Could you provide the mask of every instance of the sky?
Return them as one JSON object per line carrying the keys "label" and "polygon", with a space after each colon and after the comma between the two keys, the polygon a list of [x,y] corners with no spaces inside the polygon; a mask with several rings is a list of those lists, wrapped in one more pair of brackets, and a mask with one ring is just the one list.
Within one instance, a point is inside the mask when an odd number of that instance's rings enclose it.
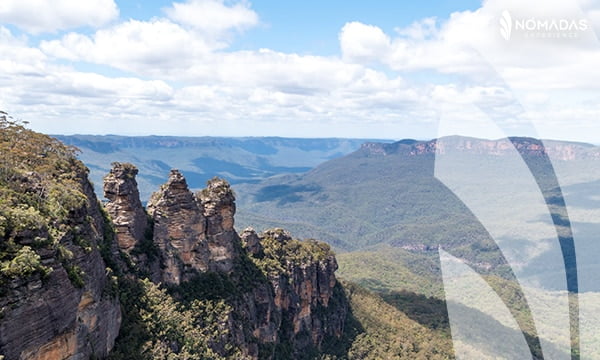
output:
{"label": "sky", "polygon": [[426,139],[453,134],[492,138],[515,135],[600,143],[600,49],[596,35],[600,29],[600,2],[592,0],[548,0],[544,1],[490,0],[365,1],[173,0],[1,0],[0,5],[0,108],[38,131],[51,134],[112,134],[135,135],[332,137],[396,139],[409,138]]}

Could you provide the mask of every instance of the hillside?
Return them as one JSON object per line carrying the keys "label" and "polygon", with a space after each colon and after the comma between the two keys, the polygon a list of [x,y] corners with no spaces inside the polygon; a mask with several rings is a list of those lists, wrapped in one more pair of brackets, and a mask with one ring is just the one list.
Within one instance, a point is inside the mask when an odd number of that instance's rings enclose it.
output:
{"label": "hillside", "polygon": [[[541,304],[556,304],[570,310],[571,327],[576,330],[579,316],[578,301],[587,301],[588,295],[570,298],[567,305],[564,296],[564,277],[566,272],[568,289],[576,293],[579,285],[575,268],[575,247],[569,216],[580,213],[588,227],[597,222],[592,218],[596,204],[589,196],[596,192],[600,172],[597,163],[600,158],[600,148],[589,144],[545,140],[545,149],[539,140],[528,138],[510,138],[511,143],[460,137],[451,137],[436,141],[405,140],[391,144],[367,143],[357,152],[327,162],[304,174],[274,177],[257,184],[243,184],[240,199],[241,223],[268,224],[279,222],[305,237],[318,236],[330,242],[339,250],[340,277],[357,283],[382,295],[384,299],[403,311],[437,326],[446,315],[438,252],[438,246],[462,259],[477,272],[485,276],[487,282],[500,296],[527,335],[528,346],[535,353],[541,349],[532,325],[532,314],[523,300],[525,291],[529,300]],[[487,231],[466,205],[434,176],[436,150],[443,155],[453,154],[456,168],[446,168],[447,173],[470,190],[480,204],[489,198],[498,201],[483,209],[489,212],[487,224],[507,230],[502,240],[517,244],[524,239],[534,239],[530,248],[514,246],[512,271]],[[538,313],[535,318],[545,325],[543,339],[558,339],[556,353],[568,353],[569,342],[559,321]],[[560,249],[540,245],[548,240],[535,234],[541,230],[547,234],[559,234]],[[584,254],[590,273],[598,266],[590,254]],[[575,205],[567,215],[563,198],[566,193]],[[519,271],[520,280],[537,286],[516,286],[514,271]],[[598,291],[597,282],[586,281],[587,290]],[[536,192],[541,195],[542,207],[533,207]],[[574,355],[578,353],[578,340],[572,338]],[[469,172],[461,172],[462,163],[472,165]],[[525,167],[517,171],[515,159],[522,161]],[[502,192],[493,191],[495,184],[503,184]],[[592,354],[599,353],[595,343],[591,343]],[[578,245],[594,246],[591,239]],[[548,159],[549,155],[553,159],[554,170]],[[527,174],[533,181],[533,187],[528,182]],[[542,220],[549,209],[548,220]],[[561,187],[555,174],[560,174]],[[518,153],[511,153],[513,146]]]}
{"label": "hillside", "polygon": [[103,176],[110,170],[112,162],[133,163],[141,170],[138,180],[142,202],[147,201],[152,191],[166,181],[169,170],[175,168],[185,172],[190,188],[195,189],[203,188],[207,180],[216,175],[226,179],[232,184],[258,181],[270,176],[285,173],[301,173],[307,171],[325,161],[345,155],[358,149],[367,139],[312,139],[265,137],[231,138],[223,137],[189,137],[155,136],[133,137],[110,135],[104,136],[82,135],[62,136],[58,134],[57,138],[66,144],[76,146],[81,152],[78,156],[90,170],[90,178],[96,186],[96,191],[100,194]]}
{"label": "hillside", "polygon": [[[367,143],[359,150],[346,156],[328,161],[303,174],[273,177],[256,184],[239,184],[239,204],[240,210],[239,223],[266,227],[281,224],[303,237],[316,237],[326,240],[341,251],[369,250],[384,244],[419,253],[434,252],[441,243],[457,256],[467,259],[482,271],[492,268],[504,269],[504,261],[498,258],[494,245],[486,231],[469,209],[450,190],[434,177],[435,141],[404,140],[391,144]],[[555,176],[535,139],[515,138],[514,142],[534,174],[558,219],[561,203],[551,204],[560,198]],[[589,174],[591,161],[600,155],[599,148],[589,144],[549,141],[545,144],[561,162],[561,166],[568,167],[568,178],[576,182],[582,172],[600,179],[600,174]],[[500,173],[510,163],[503,160],[508,150],[500,148],[494,141],[456,137],[454,148],[469,149],[469,154],[476,162],[491,156]],[[526,204],[516,198],[506,200],[515,211]],[[460,176],[477,179],[478,173],[468,173]]]}
{"label": "hillside", "polygon": [[484,228],[479,224],[462,202],[439,181],[433,177],[434,153],[410,154],[411,145],[405,141],[389,145],[377,144],[366,144],[359,150],[347,156],[329,161],[304,174],[294,176],[274,177],[257,184],[240,184],[240,211],[239,222],[243,225],[250,224],[269,226],[279,223],[303,237],[314,237],[324,239],[340,250],[349,251],[368,249],[379,244],[385,244],[414,251],[436,253],[437,245],[443,243],[457,252],[472,253],[476,249],[481,257],[477,260],[484,267],[500,265],[491,256],[487,256],[486,251],[491,249],[492,243]]}

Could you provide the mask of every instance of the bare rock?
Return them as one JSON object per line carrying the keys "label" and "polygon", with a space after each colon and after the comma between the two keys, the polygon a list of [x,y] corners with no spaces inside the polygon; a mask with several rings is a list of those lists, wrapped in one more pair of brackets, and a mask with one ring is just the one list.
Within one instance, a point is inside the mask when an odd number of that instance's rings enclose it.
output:
{"label": "bare rock", "polygon": [[222,179],[214,178],[208,182],[207,187],[197,194],[202,206],[206,220],[206,235],[210,254],[211,270],[229,273],[233,270],[233,265],[235,258],[240,255],[236,246],[240,242],[239,237],[235,231],[234,226],[234,217],[236,209],[235,201],[235,197],[228,182]]}
{"label": "bare rock", "polygon": [[104,179],[104,196],[109,200],[105,207],[113,221],[116,232],[117,241],[119,248],[129,254],[135,246],[142,241],[147,225],[147,217],[140,200],[138,188],[135,178],[139,170],[132,164],[115,162],[110,172]]}
{"label": "bare rock", "polygon": [[[340,290],[334,273],[338,267],[335,257],[329,250],[328,246],[313,240],[307,241],[294,240],[289,232],[278,228],[265,231],[259,236],[262,242],[276,242],[283,249],[279,252],[286,254],[277,259],[285,270],[269,274],[269,280],[274,292],[274,301],[276,309],[281,315],[283,323],[291,324],[291,326],[279,328],[280,336],[288,340],[293,345],[294,351],[298,354],[312,347],[320,348],[325,338],[330,337],[340,337],[343,332],[345,319],[348,312],[348,304],[346,298],[340,294],[335,293]],[[302,251],[311,251],[310,255],[303,257],[298,253]],[[288,247],[289,243],[293,243],[294,247]],[[288,248],[297,250],[284,250]],[[301,250],[304,245],[306,249]]]}
{"label": "bare rock", "polygon": [[[13,279],[8,285],[4,285],[3,294],[0,298],[0,353],[7,359],[88,359],[92,357],[105,358],[111,349],[118,334],[121,321],[121,310],[118,298],[106,290],[110,288],[110,280],[103,260],[97,246],[103,240],[104,224],[96,197],[85,173],[80,173],[78,190],[86,197],[85,205],[71,211],[66,221],[71,231],[67,231],[57,240],[61,247],[72,254],[69,259],[60,261],[55,249],[43,248],[37,250],[43,265],[53,270],[43,280],[39,274]],[[66,269],[77,270],[81,283],[74,282]]]}
{"label": "bare rock", "polygon": [[248,226],[240,235],[241,241],[242,241],[242,245],[250,254],[255,255],[259,255],[263,250],[262,246],[260,242],[258,235],[254,229]]}
{"label": "bare rock", "polygon": [[154,229],[153,240],[160,250],[163,266],[161,279],[166,283],[179,284],[183,281],[187,280],[197,272],[204,272],[208,270],[210,258],[206,233],[206,223],[201,206],[189,189],[186,180],[178,170],[172,170],[167,183],[162,186],[160,190],[153,194],[148,204],[148,211],[154,222]]}

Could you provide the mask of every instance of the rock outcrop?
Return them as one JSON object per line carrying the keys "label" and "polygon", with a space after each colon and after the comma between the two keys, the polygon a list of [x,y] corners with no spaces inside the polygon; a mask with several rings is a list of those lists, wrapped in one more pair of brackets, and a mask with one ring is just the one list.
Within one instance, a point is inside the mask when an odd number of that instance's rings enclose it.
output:
{"label": "rock outcrop", "polygon": [[136,245],[142,241],[147,225],[147,218],[143,207],[141,203],[137,183],[135,178],[138,172],[137,168],[131,164],[125,163],[114,163],[110,172],[104,179],[104,197],[109,200],[105,207],[113,221],[116,233],[117,244],[122,251],[129,253],[133,250]]}
{"label": "rock outcrop", "polygon": [[[121,320],[121,311],[118,298],[111,290],[111,280],[97,246],[104,242],[104,223],[95,194],[85,172],[80,172],[73,188],[83,201],[77,206],[69,210],[68,214],[57,228],[65,230],[54,234],[55,245],[50,247],[37,245],[36,251],[42,264],[51,271],[45,276],[38,274],[12,279],[8,284],[1,284],[2,294],[0,298],[0,354],[6,359],[84,359],[106,357],[111,349],[118,334]],[[33,232],[19,237],[21,245],[33,244],[41,238],[33,238]],[[35,174],[31,174],[29,186],[33,188],[38,185]]]}
{"label": "rock outcrop", "polygon": [[240,240],[234,229],[235,199],[228,183],[220,179],[214,179],[196,196],[190,191],[183,175],[177,170],[172,170],[168,180],[160,189],[152,195],[148,205],[148,212],[153,221],[153,241],[160,251],[161,269],[160,279],[165,283],[176,284],[189,280],[197,274],[207,271],[229,273],[233,270],[234,260],[239,257]]}
{"label": "rock outcrop", "polygon": [[[186,287],[185,282],[192,281],[197,287],[205,274],[218,274],[219,281],[232,282],[237,295],[228,297],[233,316],[224,326],[228,335],[223,339],[212,344],[213,351],[223,353],[227,343],[241,349],[245,357],[258,358],[263,348],[261,358],[267,358],[264,349],[283,343],[290,344],[292,355],[320,347],[326,337],[341,337],[348,308],[345,298],[334,294],[338,285],[334,274],[337,264],[327,245],[313,241],[302,242],[294,239],[285,231],[277,229],[258,234],[250,227],[238,235],[234,228],[235,196],[226,180],[215,178],[209,181],[206,188],[194,195],[190,190],[183,175],[177,170],[171,170],[168,181],[151,197],[147,207],[153,229],[153,244],[158,249],[159,271],[150,278],[157,283]],[[123,204],[118,208],[127,209],[134,207]],[[114,207],[111,200],[106,207]],[[141,269],[152,274],[152,269]],[[127,193],[136,195],[134,190]],[[133,199],[135,205],[139,200]]]}
{"label": "rock outcrop", "polygon": [[262,245],[261,245],[259,236],[253,228],[247,227],[240,235],[241,240],[243,246],[247,252],[254,256],[259,256],[263,251]]}
{"label": "rock outcrop", "polygon": [[208,183],[206,188],[199,192],[198,198],[201,203],[206,221],[206,234],[209,248],[211,264],[211,269],[218,271],[228,272],[232,271],[234,261],[239,255],[238,251],[239,245],[239,238],[234,229],[234,217],[236,209],[234,194],[229,185],[225,180],[217,178],[212,178]]}
{"label": "rock outcrop", "polygon": [[87,177],[89,171],[76,159],[74,150],[47,136],[29,131],[0,117],[2,128],[8,135],[1,139],[0,184],[0,360],[26,360],[114,358],[226,358],[244,359],[295,358],[319,348],[328,336],[340,337],[348,305],[333,274],[337,266],[328,246],[314,241],[298,241],[279,229],[259,235],[249,228],[240,237],[234,229],[235,197],[227,181],[216,178],[210,180],[207,187],[195,195],[190,191],[183,175],[177,170],[171,171],[168,181],[153,195],[146,212],[141,203],[135,178],[138,171],[132,164],[114,163],[104,182],[105,210],[98,200]]}
{"label": "rock outcrop", "polygon": [[271,273],[267,276],[274,290],[274,299],[276,308],[282,315],[282,322],[292,326],[282,328],[281,336],[289,341],[293,345],[296,352],[300,352],[312,346],[320,347],[325,337],[341,337],[348,309],[346,304],[341,297],[334,297],[337,281],[334,273],[338,267],[336,260],[326,244],[313,241],[302,242],[292,238],[290,233],[282,229],[270,229],[259,235],[261,242],[280,251],[284,249],[287,254],[278,259],[285,270]]}
{"label": "rock outcrop", "polygon": [[178,284],[189,279],[199,272],[209,271],[209,261],[210,257],[206,233],[206,220],[200,205],[188,187],[185,179],[179,171],[172,169],[167,183],[162,186],[160,190],[153,194],[148,204],[148,212],[154,222],[153,237],[153,242],[159,248],[161,256],[161,281],[165,283]]}

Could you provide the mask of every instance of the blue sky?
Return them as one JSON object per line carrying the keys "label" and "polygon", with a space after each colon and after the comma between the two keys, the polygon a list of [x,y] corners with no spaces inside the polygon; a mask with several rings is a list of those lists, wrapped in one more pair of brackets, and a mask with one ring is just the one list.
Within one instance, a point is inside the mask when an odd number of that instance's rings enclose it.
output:
{"label": "blue sky", "polygon": [[[595,69],[599,57],[595,28],[599,17],[593,1],[567,2],[556,0],[523,4],[517,0],[459,1],[287,1],[191,0],[167,1],[65,0],[55,3],[32,0],[2,0],[0,10],[0,108],[30,123],[33,129],[54,134],[88,133],[248,136],[427,138],[456,133],[484,137],[523,135],[597,142],[598,81]],[[570,30],[566,39],[548,39],[549,33],[513,29],[511,40],[502,38],[499,21],[505,10],[516,20],[540,17],[585,20],[587,29]]]}
{"label": "blue sky", "polygon": [[[339,44],[336,38],[341,28],[349,21],[357,21],[369,24],[376,24],[387,32],[393,32],[395,28],[407,26],[419,19],[429,17],[447,18],[452,12],[477,9],[482,1],[453,1],[449,0],[405,1],[384,0],[369,3],[363,0],[335,1],[320,1],[316,0],[296,1],[251,0],[251,8],[259,14],[261,25],[248,31],[244,35],[237,38],[232,47],[236,49],[253,49],[265,47],[280,51],[304,54],[327,55],[333,56],[339,54]],[[120,10],[120,18],[128,19],[148,20],[161,14],[161,9],[169,7],[173,1],[127,1],[116,1]]]}

